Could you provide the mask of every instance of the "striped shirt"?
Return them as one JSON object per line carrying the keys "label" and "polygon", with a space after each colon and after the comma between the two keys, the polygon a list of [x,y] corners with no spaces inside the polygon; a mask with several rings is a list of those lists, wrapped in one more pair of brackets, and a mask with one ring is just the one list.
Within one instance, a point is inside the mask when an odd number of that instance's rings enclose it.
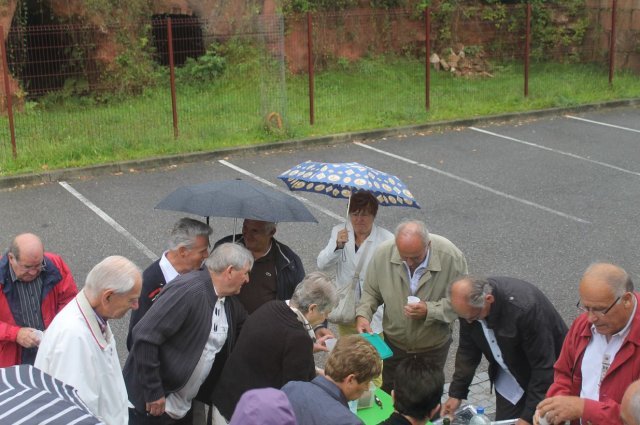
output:
{"label": "striped shirt", "polygon": [[[16,324],[21,327],[25,327],[32,328],[44,331],[44,324],[41,311],[43,282],[39,274],[32,282],[23,282],[17,278],[13,269],[9,267],[11,278],[17,290],[21,314],[16,316]],[[22,364],[33,364],[37,353],[37,347],[32,348],[23,348],[21,358]]]}

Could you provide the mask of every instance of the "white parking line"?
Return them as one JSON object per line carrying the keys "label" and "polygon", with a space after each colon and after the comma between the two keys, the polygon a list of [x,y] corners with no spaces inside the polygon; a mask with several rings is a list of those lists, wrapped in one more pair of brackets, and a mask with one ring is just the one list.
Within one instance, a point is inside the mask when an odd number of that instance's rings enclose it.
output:
{"label": "white parking line", "polygon": [[60,180],[59,184],[79,200],[86,206],[97,214],[102,219],[110,225],[114,229],[122,235],[134,245],[150,259],[154,261],[158,259],[158,256],[142,243],[138,240],[123,227],[102,210],[77,191],[66,182]]}
{"label": "white parking line", "polygon": [[583,121],[586,122],[599,125],[623,130],[633,132],[640,133],[640,130],[630,128],[606,123],[587,119],[579,117],[569,115],[565,115],[566,118]]}
{"label": "white parking line", "polygon": [[591,159],[578,155],[572,153],[559,150],[514,138],[474,127],[469,127],[471,130],[518,143],[544,150],[567,156],[601,166],[625,173],[640,176],[640,172],[636,172],[607,163]]}
{"label": "white parking line", "polygon": [[290,190],[286,190],[267,180],[225,160],[218,160],[218,162],[243,174],[251,178],[269,186],[278,190],[288,195],[296,198],[302,202],[335,219],[341,222],[345,222],[345,217],[342,217],[323,207],[312,202],[301,196],[296,194],[292,194]]}
{"label": "white parking line", "polygon": [[492,188],[453,174],[418,162],[402,156],[398,155],[358,142],[354,142],[354,144],[359,146],[379,153],[423,168],[428,170],[445,176],[470,185],[508,199],[545,211],[580,223],[589,224],[591,223],[586,220],[549,208],[531,201],[526,200],[497,190]]}

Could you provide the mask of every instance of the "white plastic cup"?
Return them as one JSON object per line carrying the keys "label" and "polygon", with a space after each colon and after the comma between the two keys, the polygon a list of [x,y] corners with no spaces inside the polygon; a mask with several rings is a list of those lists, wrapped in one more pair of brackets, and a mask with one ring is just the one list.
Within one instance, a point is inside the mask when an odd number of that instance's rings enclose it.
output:
{"label": "white plastic cup", "polygon": [[335,346],[337,342],[337,339],[335,338],[330,338],[326,340],[325,339],[325,344],[329,351],[332,351]]}
{"label": "white plastic cup", "polygon": [[407,299],[407,304],[411,304],[420,302],[421,301],[419,297],[413,296],[408,296]]}
{"label": "white plastic cup", "polygon": [[40,330],[34,329],[32,332],[38,341],[38,345],[40,344],[44,336],[44,332]]}

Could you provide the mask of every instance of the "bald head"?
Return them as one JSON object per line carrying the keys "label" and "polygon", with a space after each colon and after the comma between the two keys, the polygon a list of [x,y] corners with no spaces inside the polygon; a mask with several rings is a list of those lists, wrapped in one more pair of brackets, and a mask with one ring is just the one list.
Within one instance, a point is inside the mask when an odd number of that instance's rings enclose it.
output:
{"label": "bald head", "polygon": [[401,258],[407,265],[412,275],[419,265],[425,260],[430,243],[429,234],[427,229],[425,223],[419,220],[408,220],[400,223],[397,227],[395,233],[395,241],[398,252]]}
{"label": "bald head", "polygon": [[640,380],[632,383],[626,390],[621,403],[621,418],[624,425],[640,425]]}
{"label": "bald head", "polygon": [[19,262],[22,256],[32,256],[34,255],[42,257],[44,253],[44,247],[42,242],[39,237],[31,233],[24,233],[16,236],[11,243],[10,252]]}
{"label": "bald head", "polygon": [[633,292],[633,284],[625,271],[618,266],[606,263],[597,263],[590,266],[584,273],[579,286],[580,302],[583,311],[587,312],[587,320],[594,326],[599,334],[609,337],[621,331],[629,321],[635,306],[635,296]]}
{"label": "bald head", "polygon": [[480,319],[484,319],[489,312],[494,301],[492,293],[493,289],[488,280],[483,278],[471,276],[467,275],[452,282],[448,289],[448,295],[453,309],[459,317],[470,322]]}
{"label": "bald head", "polygon": [[587,286],[592,288],[597,287],[608,286],[615,297],[621,296],[625,293],[634,291],[633,283],[624,269],[616,265],[608,263],[594,263],[587,268],[580,282],[580,287]]}
{"label": "bald head", "polygon": [[9,258],[11,267],[15,274],[17,279],[23,282],[30,282],[37,278],[41,271],[44,258],[44,247],[39,237],[31,233],[23,233],[14,238],[9,249]]}

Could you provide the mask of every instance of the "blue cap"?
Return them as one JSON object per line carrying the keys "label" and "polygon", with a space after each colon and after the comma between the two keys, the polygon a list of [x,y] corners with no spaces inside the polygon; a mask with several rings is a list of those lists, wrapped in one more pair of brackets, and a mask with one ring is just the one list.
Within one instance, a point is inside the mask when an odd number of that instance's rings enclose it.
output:
{"label": "blue cap", "polygon": [[484,409],[485,411],[484,407],[480,406],[477,406],[476,409],[476,411],[478,415],[483,415],[484,413]]}

